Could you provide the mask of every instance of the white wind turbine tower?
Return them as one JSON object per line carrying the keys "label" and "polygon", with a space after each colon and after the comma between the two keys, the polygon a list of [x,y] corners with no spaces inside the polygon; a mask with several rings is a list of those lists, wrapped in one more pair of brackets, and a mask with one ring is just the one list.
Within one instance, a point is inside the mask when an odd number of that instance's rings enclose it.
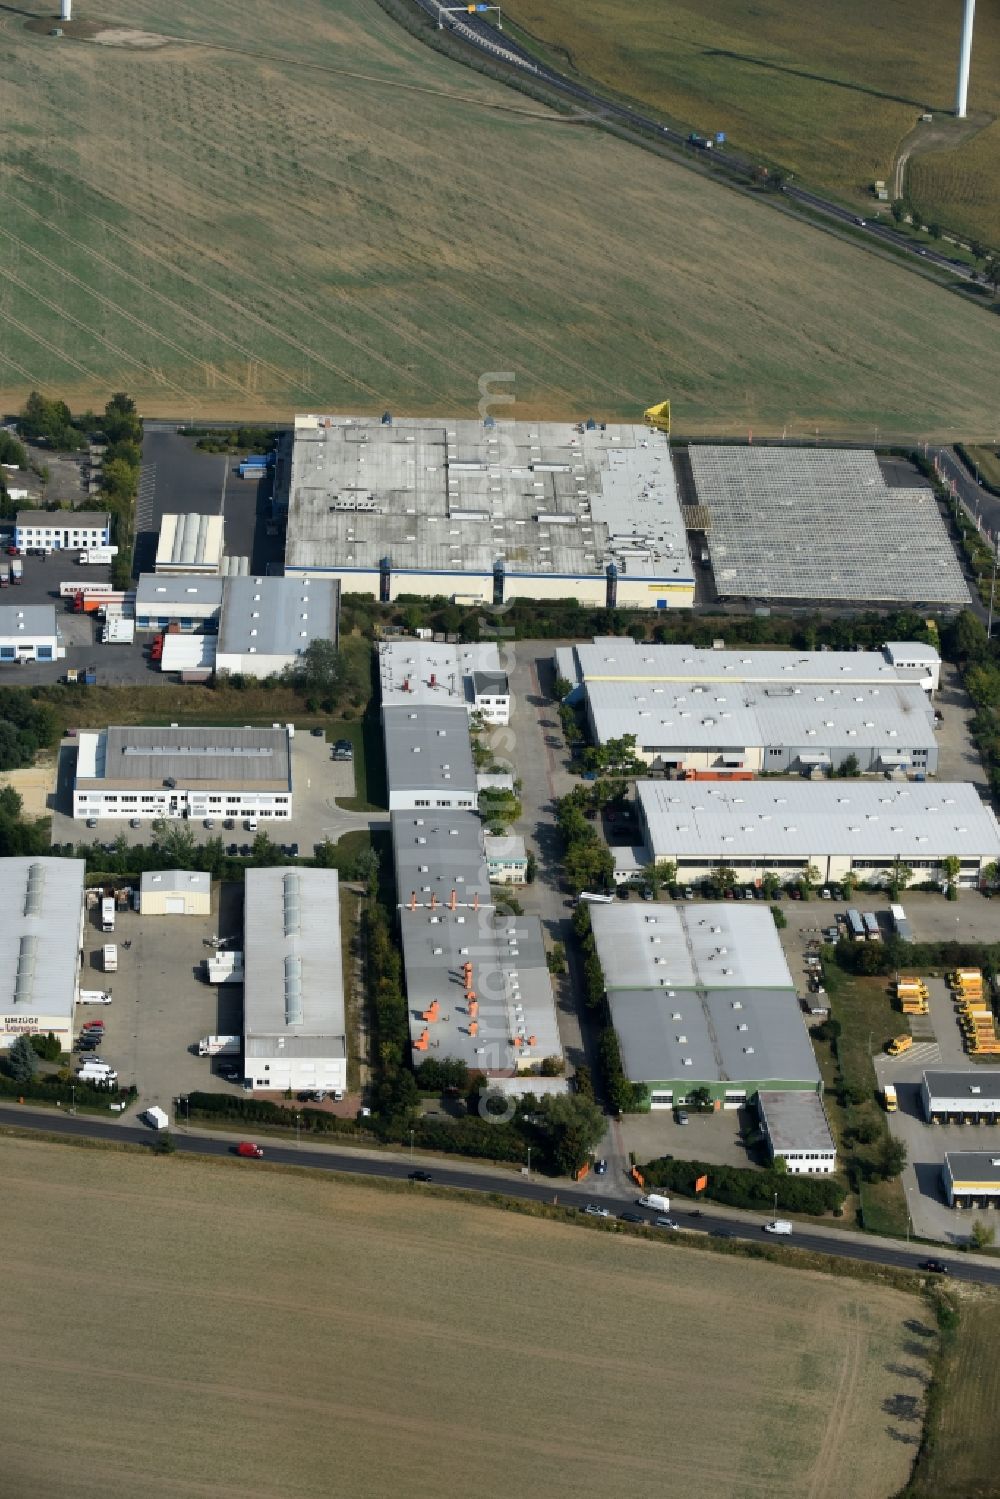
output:
{"label": "white wind turbine tower", "polygon": [[964,119],[967,115],[967,103],[975,6],[975,0],[964,0],[964,10],[956,97],[955,112],[957,118]]}

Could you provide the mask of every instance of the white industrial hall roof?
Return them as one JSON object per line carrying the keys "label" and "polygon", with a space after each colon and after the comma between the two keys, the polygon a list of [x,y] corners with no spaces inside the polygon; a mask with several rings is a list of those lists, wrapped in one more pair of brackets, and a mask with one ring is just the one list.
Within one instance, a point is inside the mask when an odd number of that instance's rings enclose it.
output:
{"label": "white industrial hall roof", "polygon": [[802,746],[852,745],[898,749],[926,748],[934,742],[933,718],[926,694],[919,686],[892,682],[877,687],[855,683],[809,686],[706,682],[665,684],[595,681],[587,684],[591,719],[599,743],[634,733],[639,747]]}
{"label": "white industrial hall roof", "polygon": [[186,788],[226,786],[264,791],[290,789],[291,755],[288,728],[112,726],[100,732],[83,731],[78,737],[76,788],[101,790],[125,786],[160,788],[170,777]]}
{"label": "white industrial hall roof", "polygon": [[925,861],[953,855],[963,858],[1000,858],[1000,826],[994,813],[970,783],[868,782],[854,780],[813,782],[763,780],[724,785],[718,783],[640,781],[636,788],[652,851],[656,857],[703,857],[709,862],[747,857],[800,859],[815,854]]}
{"label": "white industrial hall roof", "polygon": [[182,893],[196,892],[203,895],[210,895],[211,887],[211,875],[206,871],[175,870],[143,871],[140,877],[140,894],[155,891],[169,893]]}
{"label": "white industrial hall roof", "polygon": [[931,487],[888,487],[873,451],[692,445],[689,451],[698,504],[709,509],[708,542],[716,587],[721,596],[873,602],[968,604],[969,590]]}
{"label": "white industrial hall roof", "polygon": [[757,1102],[774,1154],[781,1154],[801,1151],[834,1152],[836,1147],[822,1101],[818,1093],[801,1090],[760,1090],[757,1095]]}
{"label": "white industrial hall roof", "polygon": [[11,604],[0,606],[0,637],[7,641],[16,641],[19,637],[28,638],[48,637],[53,639],[57,634],[56,613],[54,604],[23,605]]}
{"label": "white industrial hall roof", "polygon": [[280,867],[247,869],[245,886],[244,945],[244,1029],[248,1056],[342,1056],[346,1055],[345,1012],[342,963],[338,876],[336,870]]}
{"label": "white industrial hall roof", "polygon": [[639,904],[616,902],[608,905],[596,904],[590,907],[591,926],[607,989],[659,988],[680,990],[699,985],[710,989],[753,988],[771,990],[795,988],[771,913],[767,907],[723,902],[690,906],[643,902]]}
{"label": "white industrial hall roof", "polygon": [[387,556],[394,570],[489,574],[498,562],[511,574],[563,576],[600,575],[613,561],[623,575],[692,582],[692,569],[667,436],[646,427],[537,421],[499,422],[444,418],[402,418],[385,424],[375,417],[296,416],[286,540],[286,569],[377,570]]}
{"label": "white industrial hall roof", "polygon": [[[661,683],[746,683],[797,686],[826,684],[832,686],[878,685],[899,682],[924,684],[941,660],[935,648],[920,643],[887,642],[883,651],[821,651],[769,650],[758,647],[718,649],[688,645],[637,643],[626,637],[597,637],[592,641],[557,648],[555,653],[557,672],[574,686],[606,682]],[[926,663],[926,668],[894,665],[893,656]]]}
{"label": "white industrial hall roof", "polygon": [[0,906],[4,914],[0,926],[0,1010],[13,1017],[66,1015],[71,1023],[78,982],[85,861],[48,857],[0,857]]}
{"label": "white industrial hall roof", "polygon": [[218,572],[223,550],[223,515],[188,514],[166,514],[162,515],[155,565],[156,572],[166,568],[178,572],[188,568]]}
{"label": "white industrial hall roof", "polygon": [[464,644],[408,639],[383,642],[378,647],[378,663],[382,705],[397,706],[410,704],[461,705],[469,709],[474,707],[473,677],[478,673],[487,672],[503,673],[498,646],[491,642]]}
{"label": "white industrial hall roof", "polygon": [[303,653],[315,639],[338,642],[339,583],[335,580],[274,576],[248,576],[227,577],[223,582],[223,598],[218,647],[219,656],[295,656]]}

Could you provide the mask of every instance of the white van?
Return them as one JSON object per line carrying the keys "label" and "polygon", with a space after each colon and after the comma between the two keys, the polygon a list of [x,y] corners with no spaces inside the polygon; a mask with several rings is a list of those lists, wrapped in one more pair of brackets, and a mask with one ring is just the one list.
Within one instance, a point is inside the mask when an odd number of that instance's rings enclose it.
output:
{"label": "white van", "polygon": [[580,903],[612,903],[614,899],[612,895],[604,893],[585,892],[580,893],[579,900]]}
{"label": "white van", "polygon": [[772,1234],[785,1235],[791,1235],[793,1232],[793,1225],[790,1221],[784,1220],[774,1220],[762,1226],[764,1231]]}

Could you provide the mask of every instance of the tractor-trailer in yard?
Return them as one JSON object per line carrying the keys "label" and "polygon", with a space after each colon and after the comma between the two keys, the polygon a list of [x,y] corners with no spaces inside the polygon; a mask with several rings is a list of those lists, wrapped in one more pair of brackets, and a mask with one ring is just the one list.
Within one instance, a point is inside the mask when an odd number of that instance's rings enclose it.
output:
{"label": "tractor-trailer in yard", "polygon": [[229,1055],[238,1053],[241,1049],[242,1039],[240,1035],[211,1035],[198,1040],[198,1056],[205,1056]]}
{"label": "tractor-trailer in yard", "polygon": [[15,585],[21,584],[23,577],[23,563],[21,559],[17,558],[11,561],[10,566],[10,575],[11,583]]}
{"label": "tractor-trailer in yard", "polygon": [[115,928],[115,902],[113,896],[106,896],[102,898],[101,908],[102,922],[102,931],[108,933],[114,932]]}
{"label": "tractor-trailer in yard", "polygon": [[77,559],[79,565],[109,565],[118,554],[118,546],[104,546],[86,549],[80,552]]}
{"label": "tractor-trailer in yard", "polygon": [[118,950],[116,944],[106,944],[103,948],[103,970],[105,973],[116,972],[118,967]]}

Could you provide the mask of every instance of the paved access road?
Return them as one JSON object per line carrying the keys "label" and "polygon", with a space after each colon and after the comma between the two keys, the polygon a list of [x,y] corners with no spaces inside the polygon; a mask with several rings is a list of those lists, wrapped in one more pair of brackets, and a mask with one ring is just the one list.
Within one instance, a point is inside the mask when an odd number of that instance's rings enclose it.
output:
{"label": "paved access road", "polygon": [[[717,144],[706,150],[693,145],[688,136],[633,108],[610,100],[542,63],[481,14],[456,16],[443,11],[440,0],[416,0],[417,5],[440,26],[445,25],[454,36],[483,52],[493,61],[505,62],[590,109],[597,120],[603,118],[659,138],[664,144],[684,150],[685,155],[703,155],[724,167],[743,184],[752,178],[753,164]],[[780,196],[833,223],[848,226],[858,232],[968,282],[978,279],[972,268],[931,247],[916,244],[913,239],[881,221],[864,219],[851,209],[808,190],[787,183]]]}
{"label": "paved access road", "polygon": [[[431,1173],[434,1185],[464,1191],[491,1193],[582,1208],[591,1200],[585,1188],[509,1174],[487,1168],[447,1164],[423,1157],[415,1164]],[[786,1248],[799,1247],[852,1260],[915,1271],[928,1254],[927,1246],[898,1244],[848,1231],[831,1231],[809,1225],[796,1225],[794,1237],[770,1241]],[[337,1171],[354,1175],[406,1180],[412,1167],[408,1157],[323,1147],[282,1145],[265,1142],[265,1159],[273,1164]],[[82,1116],[0,1105],[0,1123],[49,1133],[153,1146],[156,1136],[149,1130]],[[707,1206],[703,1211],[674,1208],[671,1215],[682,1230],[764,1243],[761,1218]],[[1000,1286],[1000,1265],[979,1256],[951,1255],[943,1259],[956,1279]],[[172,1136],[178,1150],[203,1155],[230,1156],[237,1137],[174,1132]],[[635,1209],[635,1192],[617,1197],[603,1196],[600,1204],[614,1213]]]}

